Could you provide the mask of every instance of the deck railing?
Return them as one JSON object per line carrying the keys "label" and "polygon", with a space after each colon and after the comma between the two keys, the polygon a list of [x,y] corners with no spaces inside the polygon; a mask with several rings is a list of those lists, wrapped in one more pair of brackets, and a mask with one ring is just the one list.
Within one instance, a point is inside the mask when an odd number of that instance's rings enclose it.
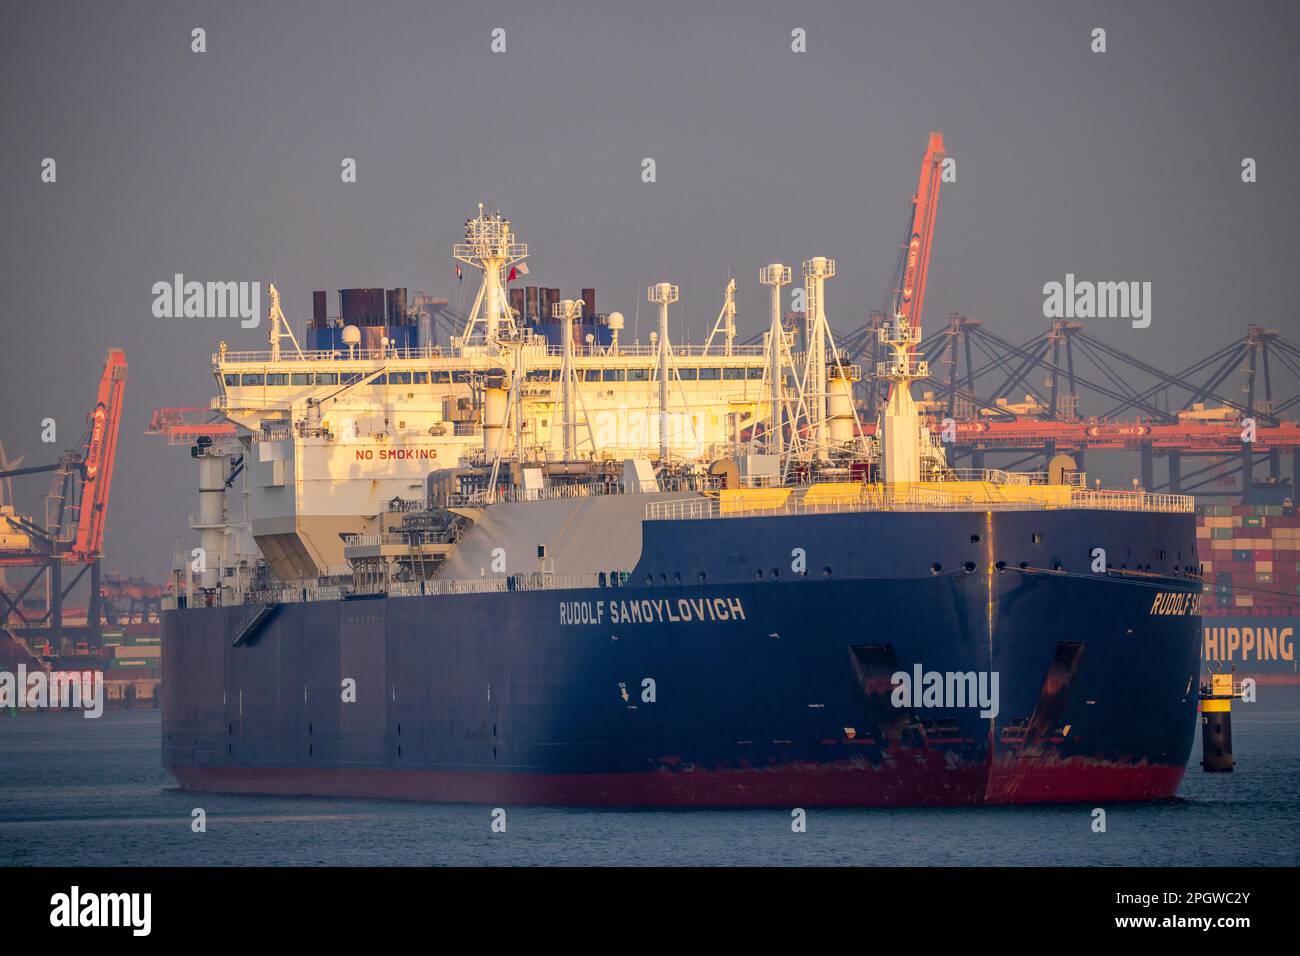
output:
{"label": "deck railing", "polygon": [[718,498],[700,497],[646,503],[645,520],[678,520],[879,511],[987,511],[1079,509],[1173,513],[1191,513],[1194,509],[1194,498],[1188,495],[1155,494],[1142,492],[1073,490],[1067,501],[1019,500],[997,501],[967,500],[937,489],[913,489],[903,492],[878,492],[865,489],[853,499],[807,502],[801,498],[788,501],[781,506],[747,508],[730,505],[724,510]]}

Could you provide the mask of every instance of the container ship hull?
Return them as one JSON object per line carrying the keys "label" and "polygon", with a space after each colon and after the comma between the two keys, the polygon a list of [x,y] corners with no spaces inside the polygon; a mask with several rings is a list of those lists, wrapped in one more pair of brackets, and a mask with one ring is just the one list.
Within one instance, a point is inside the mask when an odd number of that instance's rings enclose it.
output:
{"label": "container ship hull", "polygon": [[[1173,796],[1184,773],[1195,730],[1200,626],[1196,584],[1173,573],[1102,573],[1050,568],[1051,541],[1077,551],[1087,536],[1133,553],[1191,553],[1191,516],[1048,511],[835,515],[647,523],[642,559],[625,586],[282,603],[253,640],[232,647],[241,607],[176,609],[163,614],[163,763],[183,786],[203,790],[519,804],[677,807],[943,805],[1157,799]],[[726,548],[753,555],[742,579],[683,584],[673,568],[720,564]],[[831,563],[757,580],[752,566],[789,567],[792,540],[814,541]],[[954,686],[996,688],[994,707],[921,693],[932,671]],[[999,552],[1012,557],[1041,535],[1043,553],[998,568]],[[914,697],[900,700],[893,675],[920,676]]]}

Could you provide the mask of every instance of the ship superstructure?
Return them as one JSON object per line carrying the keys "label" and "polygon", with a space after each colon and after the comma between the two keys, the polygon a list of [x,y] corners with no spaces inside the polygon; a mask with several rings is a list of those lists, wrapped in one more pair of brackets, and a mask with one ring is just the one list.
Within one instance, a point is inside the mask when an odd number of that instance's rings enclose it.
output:
{"label": "ship superstructure", "polygon": [[[659,308],[658,324],[646,343],[620,341],[621,314],[607,317],[612,339],[604,345],[579,340],[573,329],[583,315],[583,299],[553,302],[559,341],[521,320],[502,290],[502,273],[527,257],[527,247],[515,241],[509,220],[481,209],[454,250],[457,259],[482,270],[482,283],[462,335],[443,347],[420,342],[415,325],[389,310],[387,326],[367,326],[361,291],[380,292],[371,313],[383,314],[383,290],[343,290],[340,317],[312,322],[303,350],[292,337],[272,287],[269,350],[252,352],[220,350],[212,358],[219,393],[212,407],[241,428],[253,536],[278,576],[290,580],[337,572],[344,563],[340,535],[380,533],[391,502],[421,502],[430,471],[472,469],[459,490],[485,501],[541,490],[540,481],[565,484],[622,472],[624,460],[641,460],[656,475],[699,476],[715,461],[735,460],[749,483],[777,483],[794,468],[823,470],[871,460],[875,444],[861,436],[850,393],[861,370],[838,361],[824,313],[824,277],[834,272],[833,260],[812,259],[806,349],[795,348],[796,333],[782,324],[778,308],[763,344],[737,345],[734,340],[734,281],[727,286],[732,331],[702,346],[671,343],[667,310],[677,299],[676,287],[664,282],[649,287],[648,300]],[[204,479],[204,488],[216,485],[216,474]]]}

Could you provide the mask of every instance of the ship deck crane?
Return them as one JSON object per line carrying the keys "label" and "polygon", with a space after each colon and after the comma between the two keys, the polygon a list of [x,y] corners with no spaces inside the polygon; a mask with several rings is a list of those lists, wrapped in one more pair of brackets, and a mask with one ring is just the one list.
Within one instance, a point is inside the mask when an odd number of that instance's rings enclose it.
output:
{"label": "ship deck crane", "polygon": [[[887,308],[873,313],[865,327],[842,339],[848,361],[862,361],[870,371],[863,381],[866,418],[875,419],[882,398],[887,398],[893,385],[881,392],[884,380],[875,378],[875,368],[889,353],[888,349],[882,350],[881,330],[884,326],[898,323],[901,317],[920,343],[924,304],[943,169],[946,153],[942,132],[930,132],[927,147],[922,157],[917,189],[911,198],[907,226],[895,266]],[[913,346],[912,355],[918,350]]]}
{"label": "ship deck crane", "polygon": [[904,318],[919,336],[922,328],[922,315],[938,205],[943,164],[946,157],[942,132],[931,132],[922,161],[917,190],[911,200],[911,214],[907,236],[901,249],[895,272],[893,288],[895,297],[894,312]]}

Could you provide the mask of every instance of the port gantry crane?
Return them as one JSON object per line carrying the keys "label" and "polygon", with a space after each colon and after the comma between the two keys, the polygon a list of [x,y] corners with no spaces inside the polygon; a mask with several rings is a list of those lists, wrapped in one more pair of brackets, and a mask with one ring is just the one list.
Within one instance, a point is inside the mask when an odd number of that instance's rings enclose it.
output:
{"label": "port gantry crane", "polygon": [[[954,421],[956,438],[949,451],[954,460],[968,459],[972,467],[983,468],[989,455],[1013,456],[1000,466],[1011,470],[1064,451],[1074,457],[1080,470],[1089,451],[1128,451],[1139,453],[1139,484],[1147,490],[1234,498],[1256,482],[1255,469],[1266,465],[1268,483],[1283,482],[1283,455],[1290,455],[1292,476],[1300,475],[1300,425],[1283,417],[1300,405],[1300,392],[1288,392],[1288,384],[1300,380],[1300,345],[1272,330],[1252,324],[1245,334],[1171,375],[1120,351],[1078,323],[1056,320],[1047,330],[1018,345],[989,331],[977,320],[954,314],[947,325],[929,334],[918,347],[937,372],[921,382],[925,391],[920,403],[936,433],[946,418]],[[1242,440],[1247,418],[1255,423],[1250,440]],[[1157,473],[1157,458],[1167,461],[1166,477]],[[1084,414],[1090,398],[1094,414]]]}
{"label": "port gantry crane", "polygon": [[[921,338],[920,331],[945,155],[942,134],[934,132],[928,143],[886,307],[872,313],[864,327],[841,338],[848,361],[860,361],[866,371],[860,384],[865,434],[875,435],[878,409],[888,400],[892,387],[881,347],[890,329],[905,318],[918,340],[912,351],[928,357],[936,374],[920,376],[919,385],[932,388],[919,402],[936,432],[945,418],[954,420],[957,437],[950,454],[983,468],[986,454],[1019,455],[1007,468],[1016,468],[1040,458],[1046,463],[1061,449],[1075,456],[1081,469],[1087,450],[1128,450],[1140,453],[1140,485],[1149,490],[1231,496],[1251,486],[1257,465],[1267,464],[1269,482],[1282,481],[1281,454],[1291,452],[1293,475],[1300,475],[1300,426],[1280,417],[1300,404],[1300,394],[1275,399],[1277,370],[1300,376],[1300,346],[1271,330],[1252,324],[1245,335],[1172,375],[1133,357],[1091,334],[1082,323],[1058,320],[1048,329],[1020,345],[991,333],[980,321],[953,313],[947,325]],[[1081,415],[1080,390],[1107,402],[1101,414],[1087,419]],[[1207,487],[1235,474],[1240,490],[1219,492]],[[1239,437],[1245,419],[1255,421],[1254,439],[1246,443]],[[1168,459],[1167,479],[1160,480],[1153,465],[1157,456]],[[1226,386],[1235,371],[1244,379],[1237,396]],[[1191,471],[1182,467],[1192,457],[1205,460]],[[1137,420],[1116,420],[1134,413]]]}
{"label": "port gantry crane", "polygon": [[[32,518],[9,512],[2,516],[7,532],[0,550],[0,568],[35,568],[34,572],[22,587],[11,593],[6,584],[0,587],[0,624],[28,628],[48,628],[48,639],[54,654],[59,654],[63,635],[63,603],[89,569],[91,578],[87,625],[92,637],[99,637],[100,563],[127,376],[127,364],[124,349],[109,349],[95,404],[88,416],[87,427],[78,448],[63,454],[57,463],[0,471],[0,479],[45,472],[55,472],[53,487],[47,498],[45,526]],[[47,599],[42,615],[33,619],[23,610],[24,597],[48,574]],[[63,566],[81,566],[70,582],[62,584]]]}

